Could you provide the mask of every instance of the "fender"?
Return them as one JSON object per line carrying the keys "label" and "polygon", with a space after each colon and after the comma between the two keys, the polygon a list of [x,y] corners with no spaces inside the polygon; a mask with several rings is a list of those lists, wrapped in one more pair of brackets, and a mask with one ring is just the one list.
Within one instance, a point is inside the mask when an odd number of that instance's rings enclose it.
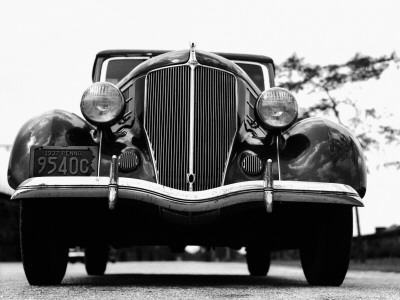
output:
{"label": "fender", "polygon": [[280,160],[281,180],[287,180],[336,183],[346,184],[354,188],[362,198],[366,194],[367,176],[365,160],[360,144],[347,129],[342,126],[325,119],[316,117],[306,119],[297,123],[284,133],[285,141],[284,149],[280,151]]}
{"label": "fender", "polygon": [[26,122],[22,127],[16,137],[10,156],[8,171],[8,181],[10,186],[15,189],[25,180],[29,178],[30,150],[32,146],[95,146],[90,134],[92,127],[84,120],[75,114],[60,110],[52,110],[33,118]]}
{"label": "fender", "polygon": [[255,176],[250,176],[244,172],[240,164],[242,155],[247,152],[256,155],[265,163],[268,159],[272,159],[273,179],[278,180],[335,183],[345,184],[354,188],[361,197],[365,196],[367,179],[365,161],[362,149],[357,140],[342,126],[322,118],[306,118],[296,123],[282,135],[278,156],[276,144],[268,145],[262,140],[253,138],[251,134],[244,129],[242,125],[233,148],[228,167],[224,184],[228,184],[246,181],[263,179],[263,172]]}

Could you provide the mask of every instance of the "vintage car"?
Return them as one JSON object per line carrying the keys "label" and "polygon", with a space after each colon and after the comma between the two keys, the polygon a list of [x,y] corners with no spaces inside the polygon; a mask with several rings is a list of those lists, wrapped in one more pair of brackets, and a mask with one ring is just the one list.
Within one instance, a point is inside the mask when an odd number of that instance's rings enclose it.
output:
{"label": "vintage car", "polygon": [[183,51],[121,50],[104,51],[97,54],[93,69],[93,84],[83,94],[80,105],[83,117],[61,110],[49,111],[28,121],[17,135],[10,158],[8,176],[10,186],[16,190],[11,199],[21,204],[20,227],[23,265],[28,282],[33,285],[59,284],[65,275],[69,248],[84,247],[87,273],[101,276],[105,272],[109,247],[118,248],[140,245],[166,245],[174,249],[183,249],[187,245],[214,247],[246,248],[249,273],[254,276],[265,276],[269,270],[271,250],[299,249],[305,277],[310,285],[341,285],[347,273],[352,236],[353,207],[363,206],[362,198],[366,191],[366,169],[363,154],[358,142],[344,127],[322,118],[298,119],[298,106],[294,95],[287,90],[274,86],[274,63],[266,56],[207,52],[198,50],[193,44]]}

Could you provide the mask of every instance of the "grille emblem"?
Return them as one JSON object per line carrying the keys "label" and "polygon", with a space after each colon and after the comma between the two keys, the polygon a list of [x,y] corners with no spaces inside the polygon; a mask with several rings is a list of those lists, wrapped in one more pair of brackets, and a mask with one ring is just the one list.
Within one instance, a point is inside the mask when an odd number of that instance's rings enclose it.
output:
{"label": "grille emblem", "polygon": [[195,174],[192,173],[188,173],[187,176],[187,183],[189,184],[193,184],[195,181]]}

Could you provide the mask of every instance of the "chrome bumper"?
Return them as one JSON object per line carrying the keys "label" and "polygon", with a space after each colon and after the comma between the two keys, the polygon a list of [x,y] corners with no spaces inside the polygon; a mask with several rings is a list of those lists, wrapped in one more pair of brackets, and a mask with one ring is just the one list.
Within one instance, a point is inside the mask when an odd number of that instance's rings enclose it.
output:
{"label": "chrome bumper", "polygon": [[150,203],[165,208],[189,212],[197,212],[218,209],[236,204],[252,202],[264,202],[268,211],[266,194],[272,195],[272,203],[287,202],[328,203],[356,206],[364,206],[360,197],[352,187],[343,184],[293,181],[273,181],[273,187],[266,186],[265,181],[261,180],[235,183],[208,190],[192,192],[177,190],[154,183],[137,179],[119,177],[116,183],[110,183],[110,177],[37,177],[28,179],[17,188],[11,199],[15,200],[41,198],[109,198],[111,189],[117,189],[118,199],[130,199]]}

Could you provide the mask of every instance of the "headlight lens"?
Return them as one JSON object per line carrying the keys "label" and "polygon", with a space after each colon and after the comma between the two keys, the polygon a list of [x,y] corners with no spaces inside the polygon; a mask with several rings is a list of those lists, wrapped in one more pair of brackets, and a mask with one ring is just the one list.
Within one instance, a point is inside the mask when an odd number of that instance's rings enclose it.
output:
{"label": "headlight lens", "polygon": [[125,108],[125,102],[122,94],[116,86],[107,82],[99,82],[95,83],[85,90],[81,100],[81,111],[84,117],[90,122],[96,125],[108,125],[110,126],[116,123],[121,115]]}
{"label": "headlight lens", "polygon": [[282,88],[274,87],[263,92],[260,96],[256,104],[256,110],[257,114],[264,125],[267,129],[276,130],[282,130],[288,127],[294,123],[297,118],[298,114],[298,109],[297,102],[294,96],[287,90]]}

